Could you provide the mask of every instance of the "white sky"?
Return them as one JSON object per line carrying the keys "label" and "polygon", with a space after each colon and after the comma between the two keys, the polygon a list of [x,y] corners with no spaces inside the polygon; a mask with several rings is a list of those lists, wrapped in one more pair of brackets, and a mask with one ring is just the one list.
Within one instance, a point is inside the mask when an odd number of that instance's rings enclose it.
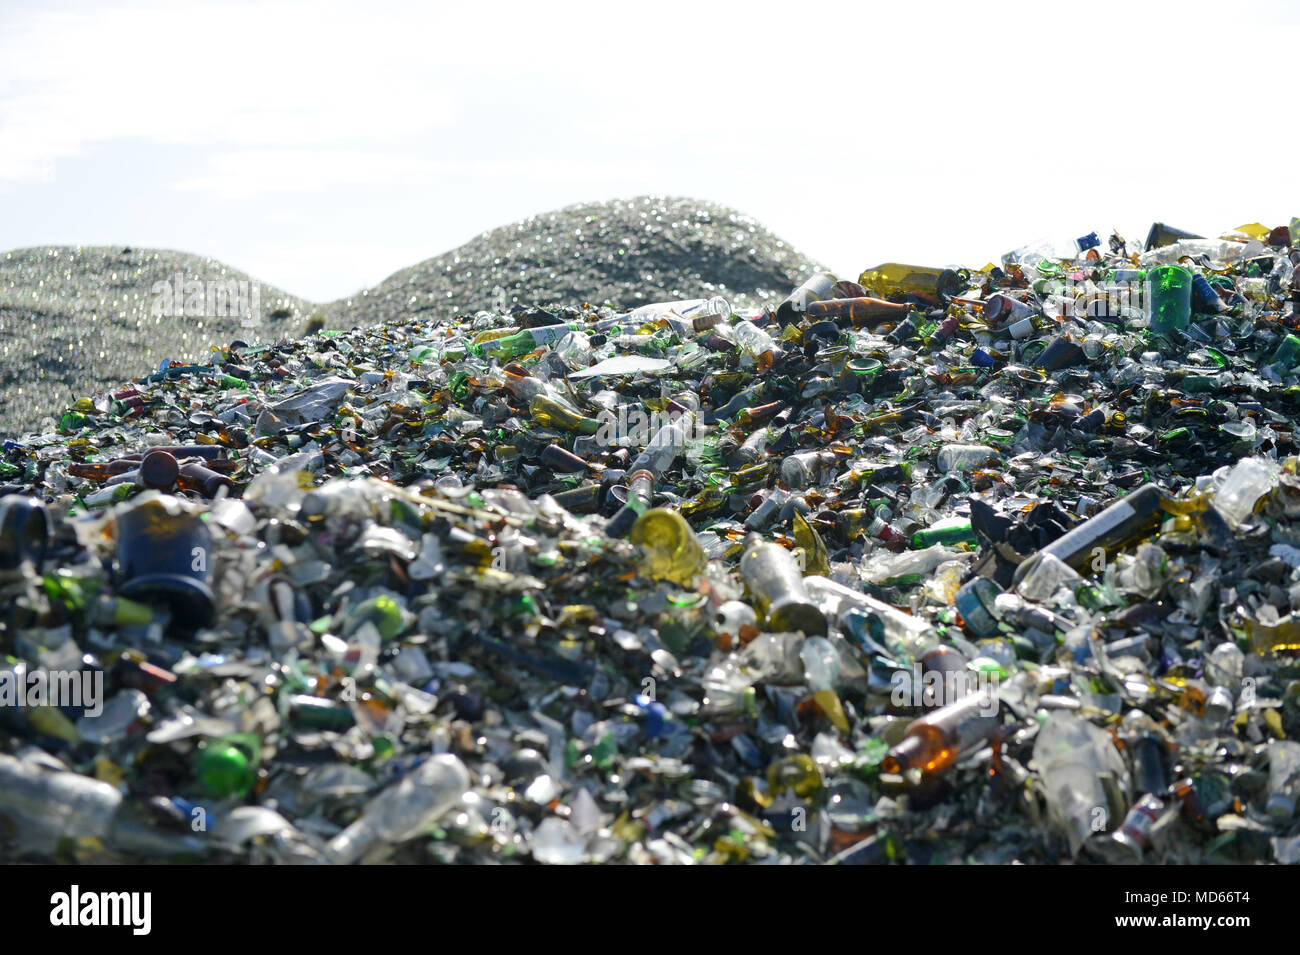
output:
{"label": "white sky", "polygon": [[138,2],[127,4],[0,1],[0,250],[46,244],[123,244],[209,254],[295,294],[320,301],[341,297],[498,225],[575,202],[651,193],[703,197],[735,207],[847,277],[883,260],[979,265],[1040,235],[1064,240],[1113,227],[1140,240],[1153,218],[1210,235],[1253,220],[1277,226],[1300,212],[1295,52],[1300,46],[1300,4],[1272,3],[1005,2],[850,4],[577,3],[468,4]]}

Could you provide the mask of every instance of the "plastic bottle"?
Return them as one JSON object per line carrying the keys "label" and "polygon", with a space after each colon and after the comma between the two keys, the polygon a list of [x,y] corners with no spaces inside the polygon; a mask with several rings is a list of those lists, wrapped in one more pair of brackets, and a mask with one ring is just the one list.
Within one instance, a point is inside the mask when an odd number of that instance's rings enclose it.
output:
{"label": "plastic bottle", "polygon": [[337,864],[352,864],[378,843],[394,844],[418,835],[458,802],[470,787],[469,772],[459,758],[450,754],[441,754],[429,758],[395,785],[389,787],[369,802],[359,818],[329,842],[326,854]]}
{"label": "plastic bottle", "polygon": [[808,635],[825,635],[827,628],[826,616],[808,594],[803,582],[803,578],[790,552],[776,544],[764,541],[756,534],[751,534],[746,541],[746,550],[740,561],[740,571],[746,585],[754,596],[760,610],[768,619],[769,628],[774,631],[801,631]]}

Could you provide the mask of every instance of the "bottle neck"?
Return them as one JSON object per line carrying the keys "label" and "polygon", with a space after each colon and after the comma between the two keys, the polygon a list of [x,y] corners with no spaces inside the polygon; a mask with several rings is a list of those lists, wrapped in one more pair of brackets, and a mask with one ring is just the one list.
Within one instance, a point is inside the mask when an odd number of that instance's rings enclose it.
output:
{"label": "bottle neck", "polygon": [[915,766],[920,760],[923,754],[924,746],[922,739],[918,736],[908,736],[895,746],[882,761],[880,770],[891,775],[900,775]]}
{"label": "bottle neck", "polygon": [[329,841],[328,848],[329,854],[336,864],[350,864],[363,856],[377,841],[377,832],[371,823],[363,816]]}

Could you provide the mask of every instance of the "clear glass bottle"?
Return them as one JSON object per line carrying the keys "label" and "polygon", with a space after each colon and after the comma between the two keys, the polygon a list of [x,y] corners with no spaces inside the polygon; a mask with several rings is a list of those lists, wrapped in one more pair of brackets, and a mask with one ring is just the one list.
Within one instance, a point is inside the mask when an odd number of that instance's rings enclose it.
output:
{"label": "clear glass bottle", "polygon": [[814,274],[799,286],[783,301],[776,308],[775,313],[778,323],[783,326],[788,325],[799,320],[812,304],[831,297],[837,280],[834,275],[826,272],[819,272]]}
{"label": "clear glass bottle", "polygon": [[774,543],[766,542],[757,534],[751,534],[746,540],[746,550],[740,561],[741,575],[758,605],[759,610],[767,616],[770,629],[774,631],[801,631],[808,635],[825,635],[827,628],[826,616],[809,595],[803,583],[803,577],[789,551]]}
{"label": "clear glass bottle", "polygon": [[382,842],[394,844],[416,836],[424,828],[430,825],[459,801],[470,787],[469,772],[459,758],[450,754],[441,754],[428,759],[396,784],[386,789],[368,803],[361,816],[329,842],[327,853],[336,864],[349,864],[359,859],[375,845]]}

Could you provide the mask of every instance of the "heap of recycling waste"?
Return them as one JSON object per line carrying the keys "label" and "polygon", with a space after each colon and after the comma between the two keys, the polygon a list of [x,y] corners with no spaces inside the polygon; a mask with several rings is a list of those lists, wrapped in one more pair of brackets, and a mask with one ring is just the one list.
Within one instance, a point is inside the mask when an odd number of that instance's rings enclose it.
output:
{"label": "heap of recycling waste", "polygon": [[1087,235],[1070,249],[1023,247],[978,270],[881,264],[850,282],[819,272],[776,307],[735,308],[721,297],[653,304],[627,312],[589,306],[445,316],[424,310],[371,327],[261,345],[214,345],[208,364],[175,364],[70,407],[55,430],[6,442],[0,456],[0,859],[102,862],[976,863],[1300,861],[1300,665],[1300,467],[1294,425],[1300,406],[1300,222],[1204,239],[1156,224],[1144,245]]}

